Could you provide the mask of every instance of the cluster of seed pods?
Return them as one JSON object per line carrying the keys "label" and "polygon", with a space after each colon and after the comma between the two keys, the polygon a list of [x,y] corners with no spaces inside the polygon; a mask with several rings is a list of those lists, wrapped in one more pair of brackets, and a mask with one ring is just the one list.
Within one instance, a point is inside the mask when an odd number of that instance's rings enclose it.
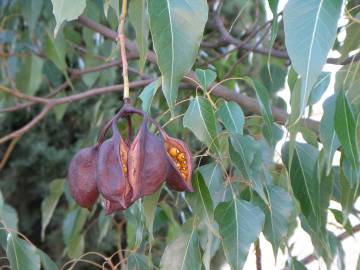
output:
{"label": "cluster of seed pods", "polygon": [[[125,104],[122,108],[100,133],[97,144],[79,151],[71,161],[68,172],[68,178],[71,195],[80,206],[86,208],[91,208],[101,194],[104,200],[106,214],[119,210],[127,209],[133,202],[142,197],[156,192],[165,180],[169,187],[177,191],[193,191],[191,180],[192,170],[192,156],[186,144],[180,140],[169,136],[159,124],[145,113],[133,107],[129,104]],[[131,117],[134,113],[142,116],[143,120],[136,134],[132,139]],[[126,119],[128,127],[128,134],[126,142],[122,137],[116,125],[122,119]],[[159,132],[158,136],[150,132],[148,128],[148,124],[153,124]],[[105,141],[106,134],[112,127],[112,136]]]}

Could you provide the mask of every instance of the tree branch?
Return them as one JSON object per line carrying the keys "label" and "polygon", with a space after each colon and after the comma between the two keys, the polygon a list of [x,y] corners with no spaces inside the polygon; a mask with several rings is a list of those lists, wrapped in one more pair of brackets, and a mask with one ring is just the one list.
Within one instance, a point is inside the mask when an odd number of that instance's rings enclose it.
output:
{"label": "tree branch", "polygon": [[[74,102],[80,100],[95,96],[113,92],[117,92],[124,89],[124,85],[120,84],[119,85],[115,85],[93,89],[87,91],[82,93],[69,96],[61,98],[51,99],[41,99],[42,101],[41,103],[45,105],[41,112],[27,124],[21,128],[11,133],[0,138],[0,145],[12,139],[19,137],[30,130],[37,124],[46,116],[48,112],[56,106],[61,104]],[[148,84],[154,80],[149,79],[147,80],[143,80],[130,83],[129,86],[132,89],[142,87]],[[30,96],[22,95],[23,98],[28,99]]]}
{"label": "tree branch", "polygon": [[[219,85],[214,88],[211,94],[215,96],[234,101],[242,107],[244,111],[248,113],[252,113],[260,115],[261,111],[258,103],[256,99],[245,95],[238,94],[225,87]],[[116,32],[106,27],[99,24],[83,15],[79,17],[79,21],[82,25],[102,34],[107,37],[115,41],[117,36]],[[286,121],[289,116],[287,113],[280,109],[273,107],[272,110],[275,121],[280,124],[285,125]],[[311,129],[317,133],[318,133],[319,123],[315,121],[311,120],[304,120],[304,124]],[[138,53],[135,43],[126,39],[126,45],[127,49],[132,53]],[[147,55],[147,60],[152,63],[156,64],[156,56],[154,52],[149,51]],[[185,76],[192,78],[192,80],[188,80],[185,78],[184,80],[193,85],[197,87],[199,83],[195,83],[196,79],[192,73],[190,73]]]}

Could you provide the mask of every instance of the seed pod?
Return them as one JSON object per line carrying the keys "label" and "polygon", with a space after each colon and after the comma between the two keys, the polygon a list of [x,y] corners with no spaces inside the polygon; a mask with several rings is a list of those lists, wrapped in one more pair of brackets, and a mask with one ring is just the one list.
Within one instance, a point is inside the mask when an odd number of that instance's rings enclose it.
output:
{"label": "seed pod", "polygon": [[192,192],[193,190],[191,179],[192,179],[192,158],[191,153],[186,144],[182,141],[178,139],[168,136],[164,130],[160,128],[160,132],[164,140],[164,145],[167,156],[169,167],[168,174],[166,178],[166,181],[169,187],[177,191],[187,191]]}
{"label": "seed pod", "polygon": [[97,147],[89,147],[81,150],[75,155],[71,162],[69,166],[68,173],[68,179],[70,192],[75,201],[82,207],[90,209],[97,199],[99,194],[96,183],[96,179],[95,175],[97,158]]}
{"label": "seed pod", "polygon": [[130,147],[128,164],[129,166],[129,182],[132,188],[133,192],[132,200],[135,200],[146,195],[149,195],[157,191],[157,190],[164,181],[168,172],[168,168],[166,160],[166,154],[163,147],[163,142],[156,136],[149,132],[147,125],[148,125],[148,118],[145,116],[142,124],[138,132],[138,133]]}
{"label": "seed pod", "polygon": [[98,158],[96,179],[97,181],[98,189],[105,199],[120,204],[123,208],[127,208],[130,204],[132,193],[127,177],[128,167],[127,168],[128,151],[129,147],[122,139],[116,125],[114,120],[112,127],[113,136],[107,140],[100,146]]}
{"label": "seed pod", "polygon": [[[116,126],[116,121],[113,122],[113,137],[102,144],[100,148],[97,170],[97,181],[100,192],[106,200],[116,203],[124,209],[128,208],[134,201],[141,197],[154,193],[166,178],[168,167],[166,160],[166,154],[160,140],[154,135],[149,132],[147,126],[149,120],[145,116],[143,122],[136,136],[129,146],[127,145],[122,138]],[[120,207],[112,205],[108,207],[110,210]]]}
{"label": "seed pod", "polygon": [[124,208],[119,204],[115,202],[110,201],[105,199],[104,202],[105,214],[108,215],[109,215],[116,211],[121,211],[126,209]]}

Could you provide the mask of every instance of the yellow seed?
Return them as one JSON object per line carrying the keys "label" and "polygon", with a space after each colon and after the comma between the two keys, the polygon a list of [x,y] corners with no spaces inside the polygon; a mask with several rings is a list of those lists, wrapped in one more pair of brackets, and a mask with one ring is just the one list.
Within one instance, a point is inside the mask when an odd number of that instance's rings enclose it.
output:
{"label": "yellow seed", "polygon": [[169,150],[169,154],[173,157],[176,157],[179,152],[179,150],[177,148],[173,147],[172,146]]}
{"label": "yellow seed", "polygon": [[186,167],[182,167],[181,170],[183,172],[187,172],[187,168]]}
{"label": "yellow seed", "polygon": [[178,161],[182,161],[182,162],[186,160],[184,153],[181,153],[177,155],[177,157]]}
{"label": "yellow seed", "polygon": [[180,169],[181,168],[181,164],[180,163],[176,163],[176,167]]}
{"label": "yellow seed", "polygon": [[127,172],[127,168],[124,164],[122,168],[123,168],[123,173],[126,174]]}
{"label": "yellow seed", "polygon": [[186,174],[185,173],[181,173],[181,175],[185,180],[186,178]]}

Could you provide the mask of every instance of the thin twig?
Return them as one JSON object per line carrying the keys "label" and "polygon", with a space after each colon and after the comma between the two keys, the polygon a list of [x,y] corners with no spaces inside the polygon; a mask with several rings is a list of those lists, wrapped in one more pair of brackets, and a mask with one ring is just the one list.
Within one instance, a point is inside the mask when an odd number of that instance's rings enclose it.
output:
{"label": "thin twig", "polygon": [[123,98],[125,99],[129,99],[130,97],[129,85],[128,72],[128,65],[126,56],[125,41],[125,22],[127,7],[127,0],[122,0],[122,7],[119,26],[118,31],[118,38],[120,53],[122,61],[123,79],[124,85]]}

